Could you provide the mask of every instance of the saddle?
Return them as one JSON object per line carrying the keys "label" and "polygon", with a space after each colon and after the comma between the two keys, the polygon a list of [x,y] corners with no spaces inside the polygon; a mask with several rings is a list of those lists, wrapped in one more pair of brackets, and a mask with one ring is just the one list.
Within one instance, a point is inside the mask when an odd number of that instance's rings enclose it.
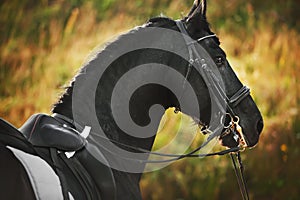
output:
{"label": "saddle", "polygon": [[[0,143],[4,145],[12,147],[32,155],[38,156],[48,163],[55,172],[59,178],[64,199],[90,199],[94,200],[101,199],[115,199],[116,190],[114,177],[111,169],[110,169],[106,159],[100,151],[93,145],[87,142],[85,138],[81,136],[79,132],[66,123],[45,114],[35,114],[29,118],[21,128],[17,129],[13,126],[0,118]],[[98,160],[94,157],[96,151]],[[71,155],[67,153],[72,151]],[[89,152],[93,151],[93,155]],[[101,162],[99,161],[99,157],[101,158]]]}

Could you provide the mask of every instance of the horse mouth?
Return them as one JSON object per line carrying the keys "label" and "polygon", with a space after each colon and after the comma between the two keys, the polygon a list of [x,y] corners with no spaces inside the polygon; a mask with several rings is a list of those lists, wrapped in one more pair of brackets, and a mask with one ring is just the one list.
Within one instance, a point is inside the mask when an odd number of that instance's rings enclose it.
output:
{"label": "horse mouth", "polygon": [[229,148],[240,147],[245,148],[249,146],[247,141],[241,129],[239,130],[235,129],[232,131],[228,131],[228,129],[224,129],[222,133],[219,138],[221,145]]}
{"label": "horse mouth", "polygon": [[225,134],[223,133],[225,132],[223,132],[220,137],[219,140],[221,144],[221,145],[226,147],[231,148],[239,146],[238,140],[237,142],[234,138],[234,137],[233,133]]}

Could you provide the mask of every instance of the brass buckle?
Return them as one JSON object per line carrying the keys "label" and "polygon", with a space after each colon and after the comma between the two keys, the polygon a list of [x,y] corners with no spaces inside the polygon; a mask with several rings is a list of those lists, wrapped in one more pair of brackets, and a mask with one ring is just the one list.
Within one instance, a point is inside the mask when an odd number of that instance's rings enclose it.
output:
{"label": "brass buckle", "polygon": [[235,129],[234,134],[237,136],[233,136],[238,138],[236,139],[235,140],[239,143],[239,147],[244,148],[241,150],[243,150],[248,146],[244,137],[244,134],[243,134],[241,126],[240,127],[239,122],[240,120],[238,116],[234,116],[234,118],[232,118],[232,121],[234,125],[234,131]]}

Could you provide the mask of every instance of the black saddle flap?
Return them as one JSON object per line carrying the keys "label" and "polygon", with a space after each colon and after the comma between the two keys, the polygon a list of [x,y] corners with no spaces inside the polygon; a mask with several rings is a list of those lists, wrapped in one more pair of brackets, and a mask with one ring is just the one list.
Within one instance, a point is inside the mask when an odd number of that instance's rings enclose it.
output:
{"label": "black saddle flap", "polygon": [[54,118],[50,116],[43,114],[35,114],[29,118],[25,124],[19,129],[25,136],[29,142],[33,144],[34,146],[55,148],[62,151],[76,151],[84,147],[87,141],[82,137],[80,135],[76,130],[61,123]]}

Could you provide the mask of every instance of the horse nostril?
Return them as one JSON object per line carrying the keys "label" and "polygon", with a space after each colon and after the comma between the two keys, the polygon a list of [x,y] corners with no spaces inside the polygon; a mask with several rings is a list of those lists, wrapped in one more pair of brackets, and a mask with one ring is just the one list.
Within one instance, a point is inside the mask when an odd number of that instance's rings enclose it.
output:
{"label": "horse nostril", "polygon": [[263,121],[262,117],[257,123],[257,131],[259,135],[261,132],[262,132],[264,124]]}

